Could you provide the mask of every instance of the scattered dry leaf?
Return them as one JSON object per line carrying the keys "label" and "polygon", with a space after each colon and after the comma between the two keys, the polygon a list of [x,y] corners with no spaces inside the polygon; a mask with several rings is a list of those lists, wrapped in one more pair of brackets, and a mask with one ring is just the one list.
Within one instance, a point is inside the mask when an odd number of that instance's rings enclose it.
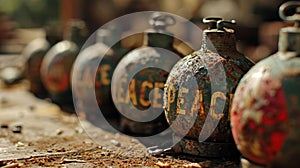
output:
{"label": "scattered dry leaf", "polygon": [[155,164],[161,168],[171,168],[171,165],[168,163],[163,163],[160,161]]}
{"label": "scattered dry leaf", "polygon": [[183,167],[188,168],[202,168],[202,166],[197,163],[189,163],[191,164],[187,164],[183,165]]}
{"label": "scattered dry leaf", "polygon": [[2,167],[3,168],[19,168],[21,166],[17,163],[11,163],[13,164],[9,164]]}
{"label": "scattered dry leaf", "polygon": [[79,163],[85,163],[87,162],[83,160],[73,159],[64,159],[59,163],[72,163],[74,162]]}

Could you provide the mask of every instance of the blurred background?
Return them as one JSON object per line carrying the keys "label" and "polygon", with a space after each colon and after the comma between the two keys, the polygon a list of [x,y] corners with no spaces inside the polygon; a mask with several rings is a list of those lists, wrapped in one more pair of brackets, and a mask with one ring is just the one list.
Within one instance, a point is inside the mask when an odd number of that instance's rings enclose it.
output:
{"label": "blurred background", "polygon": [[[200,26],[202,18],[208,16],[220,16],[226,19],[234,19],[237,21],[236,30],[238,42],[238,49],[252,60],[257,61],[273,53],[277,50],[278,34],[279,30],[288,24],[282,22],[278,16],[278,8],[285,0],[191,0],[97,0],[0,0],[0,53],[3,55],[12,54],[20,54],[25,45],[36,38],[45,36],[47,31],[51,31],[59,36],[64,32],[67,21],[73,18],[78,18],[84,20],[88,27],[90,34],[102,25],[117,17],[134,12],[153,10],[164,11],[179,15],[194,22]],[[132,25],[140,26],[137,23]]]}

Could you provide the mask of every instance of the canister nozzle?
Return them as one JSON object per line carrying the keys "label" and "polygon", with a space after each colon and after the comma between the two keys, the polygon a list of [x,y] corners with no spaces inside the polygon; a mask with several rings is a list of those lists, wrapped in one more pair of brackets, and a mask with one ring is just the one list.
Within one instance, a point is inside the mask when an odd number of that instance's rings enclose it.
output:
{"label": "canister nozzle", "polygon": [[230,24],[231,24],[231,25],[236,23],[235,20],[223,20],[222,18],[216,17],[207,17],[203,19],[203,23],[208,24],[209,24],[208,30],[219,30],[227,32],[234,32],[232,31],[228,31],[231,30],[227,28],[227,25]]}
{"label": "canister nozzle", "polygon": [[155,12],[151,17],[150,21],[149,19],[149,23],[153,28],[153,29],[159,32],[160,31],[165,31],[166,27],[169,26],[174,25],[176,22],[175,18],[173,16],[166,14],[161,13],[159,12]]}
{"label": "canister nozzle", "polygon": [[[279,15],[283,20],[290,21],[295,21],[295,27],[300,27],[300,2],[298,1],[291,1],[287,2],[281,5],[279,9]],[[291,10],[294,10],[293,15],[289,15],[287,14],[288,12],[291,13]]]}
{"label": "canister nozzle", "polygon": [[300,24],[300,2],[298,1],[290,1],[281,5],[279,9],[279,15],[282,19],[287,21],[291,21],[295,23],[294,26],[290,27],[286,27],[281,29],[279,37],[279,41],[278,45],[279,51],[285,51],[294,52],[298,54],[300,53],[300,28],[299,30]]}
{"label": "canister nozzle", "polygon": [[234,20],[221,20],[217,21],[217,29],[220,30],[228,32],[231,32],[228,30],[232,30],[233,32],[233,29],[228,29],[227,25],[230,24],[228,25],[232,25],[236,24],[236,21]]}
{"label": "canister nozzle", "polygon": [[217,22],[224,19],[221,18],[219,17],[207,17],[203,19],[203,23],[208,24],[209,25],[208,29],[210,30],[213,29],[217,29]]}

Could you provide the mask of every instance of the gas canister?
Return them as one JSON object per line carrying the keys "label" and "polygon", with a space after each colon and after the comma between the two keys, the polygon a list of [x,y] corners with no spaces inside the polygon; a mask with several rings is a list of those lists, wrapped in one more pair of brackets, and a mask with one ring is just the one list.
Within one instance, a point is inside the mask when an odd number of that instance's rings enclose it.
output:
{"label": "gas canister", "polygon": [[245,158],[242,161],[242,166],[247,167],[252,164],[259,164],[265,167],[299,167],[300,162],[298,158],[300,154],[300,134],[298,128],[299,123],[300,101],[300,92],[299,88],[300,82],[300,30],[299,26],[300,20],[300,1],[292,1],[282,4],[279,10],[280,17],[284,20],[296,22],[293,27],[281,28],[278,47],[279,51],[256,64],[242,79],[237,89],[233,100],[231,114],[232,118],[231,123],[233,136],[239,150]]}
{"label": "gas canister", "polygon": [[175,39],[171,33],[166,30],[166,27],[175,24],[175,19],[170,15],[155,12],[149,22],[153,28],[144,32],[144,45],[128,53],[119,63],[114,73],[112,86],[114,102],[120,113],[122,112],[120,124],[123,131],[134,134],[143,135],[149,135],[161,132],[162,131],[167,128],[167,123],[163,112],[162,93],[163,88],[171,67],[182,57],[192,52],[192,49],[185,45],[184,50],[179,50],[174,47],[174,43]]}
{"label": "gas canister", "polygon": [[50,48],[51,47],[61,39],[60,32],[58,29],[59,26],[49,25],[49,26],[45,28],[46,32],[46,37],[44,38],[39,38],[35,39],[28,44],[24,49],[21,54],[24,58],[25,62],[25,76],[30,83],[29,91],[33,93],[36,96],[41,98],[45,98],[47,96],[47,92],[41,80],[41,76],[40,71],[42,61],[47,52]]}
{"label": "gas canister", "polygon": [[[74,68],[72,82],[73,88],[73,92],[76,102],[77,112],[86,117],[86,119],[95,124],[100,121],[97,116],[100,108],[101,112],[105,117],[110,118],[117,120],[119,115],[113,103],[111,93],[111,81],[114,70],[120,60],[129,50],[123,47],[121,40],[114,44],[112,42],[113,38],[120,39],[121,36],[116,29],[112,28],[102,29],[97,30],[96,35],[96,43],[84,49],[80,54],[76,60],[76,72]],[[94,109],[94,107],[90,104],[96,100],[99,108]],[[99,62],[98,59],[101,59],[100,64]],[[93,91],[96,95],[94,97]]]}
{"label": "gas canister", "polygon": [[[253,65],[254,63],[236,50],[235,33],[233,29],[227,26],[234,24],[235,20],[227,21],[220,18],[209,17],[203,19],[203,22],[210,25],[208,29],[203,31],[203,37],[201,49],[196,51],[180,60],[172,69],[168,77],[164,90],[164,102],[165,114],[169,123],[174,131],[174,141],[180,142],[172,148],[179,153],[179,152],[209,157],[218,157],[229,156],[237,153],[233,140],[231,132],[229,111],[232,97],[240,79]],[[182,140],[178,138],[185,136]],[[174,122],[175,120],[180,122]]]}
{"label": "gas canister", "polygon": [[41,69],[41,75],[42,81],[45,87],[49,94],[49,96],[52,100],[52,101],[56,103],[67,110],[72,110],[73,104],[70,79],[70,75],[73,63],[77,56],[81,47],[85,41],[88,34],[87,29],[84,22],[79,20],[73,20],[69,22],[67,30],[64,35],[64,40],[54,45],[46,54],[42,62]]}
{"label": "gas canister", "polygon": [[30,86],[29,90],[37,96],[42,98],[47,96],[47,93],[45,88],[41,80],[40,69],[42,61],[46,53],[50,47],[49,43],[46,39],[42,38],[38,38],[30,42],[24,49],[22,53],[23,58],[24,56],[25,62],[25,77],[29,80],[30,84]]}

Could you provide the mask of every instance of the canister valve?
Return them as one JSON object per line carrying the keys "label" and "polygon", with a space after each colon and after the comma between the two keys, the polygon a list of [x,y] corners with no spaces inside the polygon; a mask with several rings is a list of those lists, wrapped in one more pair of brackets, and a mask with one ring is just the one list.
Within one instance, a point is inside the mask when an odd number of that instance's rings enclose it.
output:
{"label": "canister valve", "polygon": [[203,19],[203,23],[208,24],[209,25],[208,29],[210,30],[213,29],[217,29],[217,21],[224,20],[222,18],[218,17],[207,17]]}
{"label": "canister valve", "polygon": [[217,29],[220,30],[224,31],[229,32],[229,30],[232,30],[233,32],[233,29],[228,29],[226,25],[227,24],[232,25],[236,24],[236,21],[234,20],[220,20],[218,21],[217,22]]}
{"label": "canister valve", "polygon": [[174,25],[176,22],[175,18],[173,16],[166,14],[161,13],[159,12],[155,12],[151,17],[150,21],[149,19],[149,24],[152,26],[154,30],[159,31],[164,31],[168,25],[169,26]]}
{"label": "canister valve", "polygon": [[[279,16],[284,20],[291,21],[295,21],[295,27],[300,27],[300,2],[298,1],[289,1],[291,2],[287,2],[282,5],[281,6],[279,9]],[[292,12],[290,11],[293,10],[294,8],[294,14],[289,16],[290,15],[287,15],[288,12]]]}
{"label": "canister valve", "polygon": [[228,32],[232,32],[227,30],[230,30],[225,28],[228,27],[225,25],[230,24],[231,24],[231,25],[236,23],[236,21],[234,20],[223,20],[222,18],[216,17],[207,17],[203,19],[203,23],[208,24],[209,24],[208,30],[214,30],[214,29],[223,31]]}

